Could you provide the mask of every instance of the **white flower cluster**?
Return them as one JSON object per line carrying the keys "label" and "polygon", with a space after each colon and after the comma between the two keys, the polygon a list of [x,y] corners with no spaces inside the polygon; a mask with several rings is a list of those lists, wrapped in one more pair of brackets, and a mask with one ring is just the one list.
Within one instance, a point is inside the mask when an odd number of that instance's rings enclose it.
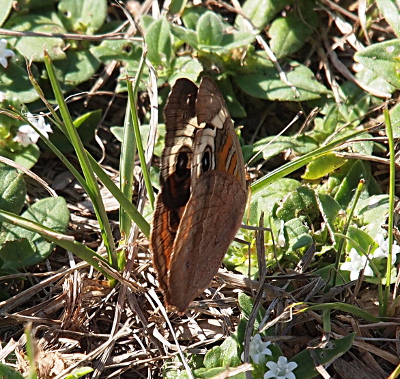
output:
{"label": "white flower cluster", "polygon": [[[28,124],[23,124],[18,129],[17,134],[14,138],[14,141],[20,143],[22,146],[26,147],[31,144],[36,144],[40,136],[32,127],[32,126]],[[32,115],[29,111],[26,116],[29,122],[35,126],[47,139],[48,137],[48,133],[52,133],[52,130],[49,124],[46,124],[43,116],[38,116]]]}
{"label": "white flower cluster", "polygon": [[[266,366],[269,370],[264,374],[264,379],[276,378],[277,379],[296,379],[296,375],[292,372],[298,365],[294,362],[288,362],[286,357],[281,356],[278,358],[278,362],[270,361],[266,362]],[[250,341],[250,345],[249,354],[252,361],[256,364],[264,364],[266,355],[272,356],[272,352],[269,348],[270,342],[263,342],[260,334],[256,334],[256,335],[252,337]],[[244,360],[244,354],[242,354],[242,360]]]}
{"label": "white flower cluster", "polygon": [[6,49],[7,44],[7,40],[5,39],[0,39],[0,64],[5,68],[9,67],[8,66],[8,60],[7,58],[13,57],[16,55],[15,54],[12,50],[8,49]]}
{"label": "white flower cluster", "polygon": [[[361,270],[364,269],[364,276],[373,276],[374,274],[366,256],[358,253],[356,249],[352,248],[349,253],[348,260],[341,265],[340,269],[344,271],[350,271],[350,279],[355,280],[357,279]],[[389,251],[388,240],[384,238],[383,234],[377,234],[376,241],[378,246],[373,253],[369,255],[369,259],[377,259],[388,258]],[[397,256],[400,252],[400,245],[399,247],[396,242],[392,246],[392,265],[396,262]]]}

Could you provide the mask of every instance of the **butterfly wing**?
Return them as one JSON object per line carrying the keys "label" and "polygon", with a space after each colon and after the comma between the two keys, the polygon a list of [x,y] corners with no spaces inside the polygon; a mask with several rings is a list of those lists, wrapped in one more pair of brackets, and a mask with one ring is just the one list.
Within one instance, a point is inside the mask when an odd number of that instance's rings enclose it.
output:
{"label": "butterfly wing", "polygon": [[174,241],[179,227],[182,215],[190,195],[190,181],[195,127],[189,124],[195,116],[195,104],[198,89],[196,85],[187,79],[179,79],[174,86],[164,109],[164,115],[166,126],[165,145],[162,155],[160,180],[162,189],[157,199],[156,204],[150,240],[153,253],[153,264],[158,274],[159,285],[165,294],[167,302],[169,294],[168,276]]}
{"label": "butterfly wing", "polygon": [[174,253],[171,260],[168,282],[168,304],[176,307],[179,312],[184,312],[194,298],[203,292],[217,272],[222,260],[240,225],[243,217],[247,194],[232,175],[222,172],[209,171],[199,177],[193,190],[182,217],[180,226],[176,236],[173,248]]}
{"label": "butterfly wing", "polygon": [[185,310],[193,299],[205,289],[217,272],[223,258],[241,223],[243,217],[247,195],[244,166],[242,152],[223,98],[213,81],[208,78],[203,78],[197,96],[196,105],[197,127],[194,140],[191,185],[191,194],[183,213],[173,247],[174,254],[171,259],[168,282],[169,292],[169,304],[174,305],[181,313]]}

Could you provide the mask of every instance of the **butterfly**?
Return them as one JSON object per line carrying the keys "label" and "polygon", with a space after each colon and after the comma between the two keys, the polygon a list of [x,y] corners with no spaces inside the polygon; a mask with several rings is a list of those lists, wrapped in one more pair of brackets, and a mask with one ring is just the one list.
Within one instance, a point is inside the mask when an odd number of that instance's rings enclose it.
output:
{"label": "butterfly", "polygon": [[165,146],[162,153],[160,178],[161,190],[157,198],[150,240],[153,256],[153,264],[157,273],[159,285],[164,294],[166,306],[182,313],[187,309],[193,299],[203,292],[217,272],[232,240],[241,224],[247,199],[247,186],[242,151],[223,97],[215,83],[209,77],[204,77],[199,86],[185,78],[177,79],[170,93],[164,111],[164,115],[166,127]]}

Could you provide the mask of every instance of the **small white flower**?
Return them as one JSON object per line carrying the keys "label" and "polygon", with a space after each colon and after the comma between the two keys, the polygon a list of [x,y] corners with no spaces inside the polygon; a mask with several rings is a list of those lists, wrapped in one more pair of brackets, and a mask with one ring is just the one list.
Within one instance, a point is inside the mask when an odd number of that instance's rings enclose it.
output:
{"label": "small white flower", "polygon": [[[260,334],[256,334],[256,335],[252,337],[250,341],[250,345],[249,354],[254,363],[259,364],[260,364],[260,359],[262,359],[267,355],[272,356],[272,352],[271,351],[268,347],[270,344],[270,342],[263,342]],[[243,352],[241,358],[243,362],[244,360],[244,354]]]}
{"label": "small white flower", "polygon": [[352,248],[349,254],[350,261],[345,262],[340,266],[341,270],[346,271],[350,271],[350,279],[355,280],[357,279],[361,270],[364,269],[364,276],[373,276],[373,272],[367,261],[367,257],[358,253],[356,249]]}
{"label": "small white flower", "polygon": [[298,364],[294,362],[288,362],[286,357],[280,356],[277,363],[272,361],[267,362],[266,366],[270,369],[264,374],[264,379],[274,378],[281,379],[296,379],[295,375],[292,371],[297,368]]}
{"label": "small white flower", "polygon": [[0,103],[4,101],[6,98],[5,93],[0,91]]}
{"label": "small white flower", "polygon": [[[25,124],[20,126],[17,132],[17,136],[13,138],[15,142],[19,142],[21,145],[25,147],[31,144],[36,144],[40,136],[29,124]],[[26,116],[29,122],[33,124],[47,139],[48,137],[48,133],[52,133],[52,130],[49,124],[46,124],[43,116],[35,116],[28,112]]]}
{"label": "small white flower", "polygon": [[284,247],[286,243],[286,241],[284,233],[284,222],[282,219],[280,225],[280,230],[278,236],[278,244],[280,247]]}
{"label": "small white flower", "polygon": [[[374,252],[373,255],[374,258],[387,258],[389,252],[388,239],[385,240],[385,239],[382,233],[381,233],[376,236],[376,241],[379,246],[378,247]],[[396,241],[392,246],[392,264],[396,263],[397,256],[400,252],[400,246],[397,245]]]}
{"label": "small white flower", "polygon": [[7,44],[7,40],[5,39],[0,39],[0,64],[5,68],[7,68],[8,64],[8,62],[7,58],[16,56],[15,55],[15,54],[12,50],[6,49]]}

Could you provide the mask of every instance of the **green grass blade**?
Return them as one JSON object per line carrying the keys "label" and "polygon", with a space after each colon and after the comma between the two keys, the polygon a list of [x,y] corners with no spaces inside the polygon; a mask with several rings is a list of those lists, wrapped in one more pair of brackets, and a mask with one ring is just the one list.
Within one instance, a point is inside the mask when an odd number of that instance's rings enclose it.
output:
{"label": "green grass blade", "polygon": [[355,316],[365,320],[369,322],[376,323],[380,321],[378,318],[365,311],[364,310],[349,304],[345,303],[326,303],[322,304],[319,304],[307,306],[299,312],[315,311],[320,310],[326,311],[324,310],[336,310],[351,314]]}
{"label": "green grass blade", "polygon": [[[134,88],[131,81],[127,78],[127,83],[129,99],[126,112],[124,124],[124,137],[121,149],[120,172],[120,182],[121,190],[128,199],[132,199],[134,160],[136,151],[138,151],[139,158],[147,191],[152,207],[154,203],[154,195],[146,163],[144,158],[144,154],[141,137],[137,112],[136,101],[138,94],[139,85],[145,65],[145,61],[147,53],[147,49],[143,48],[143,51],[137,72]],[[121,203],[120,218],[120,227],[122,238],[125,239],[130,233],[132,216],[127,214],[128,210]],[[149,237],[149,224],[140,216],[133,219],[145,235]],[[140,224],[136,221],[139,220]]]}
{"label": "green grass blade", "polygon": [[[132,199],[133,189],[133,185],[134,175],[133,177],[136,149],[136,143],[133,129],[131,113],[130,109],[131,105],[131,101],[128,101],[125,115],[124,126],[124,138],[121,145],[120,166],[120,187],[122,192],[127,199]],[[120,223],[120,229],[122,238],[120,243],[125,243],[131,227],[131,219],[128,215],[127,209],[121,204],[119,217]]]}
{"label": "green grass blade", "polygon": [[304,166],[314,160],[331,152],[342,144],[359,135],[366,132],[365,131],[358,131],[351,134],[338,139],[311,152],[306,154],[298,159],[297,159],[282,166],[269,173],[256,181],[251,185],[251,191],[253,195],[264,188],[267,185],[274,181],[287,175]]}
{"label": "green grass blade", "polygon": [[[120,190],[104,171],[94,158],[88,153],[87,154],[92,167],[96,175],[118,201],[132,221],[136,223],[136,224],[145,236],[149,238],[150,230],[150,225],[138,211],[128,198]],[[5,110],[5,113],[11,117],[17,119],[21,119],[28,124],[32,126],[35,131],[39,134],[42,140],[47,146],[62,162],[74,176],[86,192],[88,188],[86,181],[58,148],[37,129],[35,125],[30,123],[28,119],[22,114],[20,112]]]}
{"label": "green grass blade", "polygon": [[63,97],[62,91],[56,77],[53,64],[47,52],[45,52],[44,59],[50,82],[57,102],[59,106],[60,111],[65,127],[67,134],[75,150],[83,172],[87,185],[87,192],[93,204],[96,215],[100,228],[103,241],[107,251],[110,263],[114,268],[118,267],[117,260],[113,238],[110,226],[97,182],[92,168],[85,150],[74,125]]}
{"label": "green grass blade", "polygon": [[142,170],[145,184],[149,199],[152,209],[154,209],[154,205],[155,199],[153,190],[148,169],[147,168],[144,151],[140,134],[140,130],[137,117],[135,100],[137,95],[138,85],[137,87],[138,81],[136,81],[135,85],[135,89],[132,88],[132,83],[128,80],[128,91],[131,105],[130,109],[131,109],[132,118],[134,130],[137,147],[140,163]]}
{"label": "green grass blade", "polygon": [[97,162],[92,156],[88,155],[90,160],[91,165],[95,173],[101,181],[107,188],[117,200],[120,205],[133,222],[135,222],[139,228],[146,237],[149,237],[150,233],[150,225],[138,211],[136,208],[126,196],[121,191],[104,171]]}
{"label": "green grass blade", "polygon": [[386,129],[386,133],[388,138],[389,154],[390,165],[389,188],[389,205],[388,228],[388,253],[386,275],[385,291],[384,292],[383,303],[381,309],[381,316],[385,316],[387,314],[387,310],[390,292],[390,285],[392,261],[392,252],[394,240],[393,228],[394,226],[394,210],[395,188],[395,176],[396,172],[395,155],[395,149],[393,135],[393,130],[391,121],[388,109],[387,108],[384,110],[384,114]]}

